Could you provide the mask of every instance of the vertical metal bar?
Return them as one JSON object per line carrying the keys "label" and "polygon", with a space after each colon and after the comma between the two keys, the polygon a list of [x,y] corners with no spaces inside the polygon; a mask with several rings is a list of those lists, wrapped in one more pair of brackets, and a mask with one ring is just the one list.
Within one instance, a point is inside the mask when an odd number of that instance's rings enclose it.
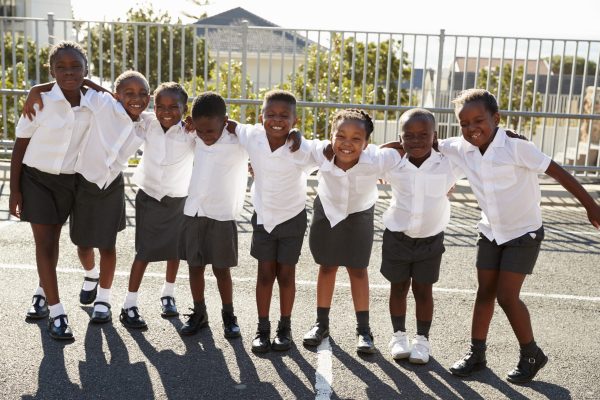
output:
{"label": "vertical metal bar", "polygon": [[[385,96],[385,106],[388,107],[389,105],[389,94],[391,77],[392,63],[392,57],[393,37],[391,33],[389,37],[387,60],[386,71],[387,71],[386,75]],[[383,143],[387,142],[387,136],[388,116],[388,112],[387,107],[384,113],[384,136]]]}
{"label": "vertical metal bar", "polygon": [[[91,24],[89,21],[87,24],[87,42],[86,47],[87,45],[87,50],[88,58],[92,58],[91,36]],[[88,77],[92,77],[91,67],[90,69],[88,64]],[[38,83],[39,81],[39,76],[38,78]],[[37,36],[36,39],[37,41]],[[39,50],[38,53],[39,55]]]}
{"label": "vertical metal bar", "polygon": [[174,26],[170,25],[168,26],[169,40],[169,81],[173,81],[173,27]]}
{"label": "vertical metal bar", "polygon": [[271,88],[272,86],[272,65],[273,61],[272,57],[273,53],[273,34],[274,36],[273,30],[270,30],[271,35],[269,37],[269,53],[268,74],[268,87]]}
{"label": "vertical metal bar", "polygon": [[150,25],[147,23],[145,26],[146,35],[145,36],[145,75],[147,79],[150,83],[151,86],[152,84],[150,74]]}
{"label": "vertical metal bar", "polygon": [[293,30],[293,39],[292,60],[292,74],[291,91],[295,93],[295,88],[296,68],[296,63],[297,41],[297,32]]}
{"label": "vertical metal bar", "polygon": [[156,25],[157,31],[157,85],[160,85],[162,82],[162,29],[161,25]]}
{"label": "vertical metal bar", "polygon": [[[1,85],[2,89],[6,89],[6,70],[5,49],[4,40],[0,40],[0,53],[1,75]],[[8,131],[7,124],[7,102],[6,96],[4,93],[2,96],[2,108],[3,134],[6,135]],[[0,19],[0,33],[2,34],[2,38],[6,37],[4,19]]]}
{"label": "vertical metal bar", "polygon": [[354,95],[355,81],[355,77],[356,69],[355,71],[356,61],[357,37],[357,34],[358,33],[354,32],[353,37],[352,55],[351,68],[351,74],[350,95],[350,103],[354,103]]}
{"label": "vertical metal bar", "polygon": [[[40,74],[40,51],[39,30],[39,21],[36,20],[34,25],[35,29],[35,33],[36,53],[35,55],[36,59],[36,84],[39,84],[41,79]],[[88,58],[90,53],[88,48]]]}
{"label": "vertical metal bar", "polygon": [[[209,28],[205,27],[205,31],[204,50],[204,88],[205,92],[208,88],[209,70],[209,60],[208,58],[209,54],[208,33],[208,29]],[[219,72],[217,68],[216,72],[217,76]],[[196,39],[196,35],[194,35],[194,42]],[[195,67],[195,58],[194,60],[194,69]]]}
{"label": "vertical metal bar", "polygon": [[284,59],[286,43],[286,33],[282,29],[281,33],[282,39],[281,43],[282,47],[281,52],[281,58],[280,63],[281,61],[280,70],[280,87],[283,87],[284,77]]}
{"label": "vertical metal bar", "polygon": [[500,62],[499,76],[498,81],[498,85],[497,98],[499,99],[501,98],[502,84],[503,75],[504,57],[506,46],[506,38],[502,38],[502,50]]}
{"label": "vertical metal bar", "polygon": [[47,12],[47,17],[48,37],[48,41],[50,46],[54,45],[55,40],[54,27],[54,14],[53,12],[49,12],[48,14]]}
{"label": "vertical metal bar", "polygon": [[182,24],[181,29],[181,46],[180,53],[181,57],[180,62],[180,75],[179,82],[184,82],[188,80],[186,76],[185,65],[185,56],[186,50],[185,46],[186,30],[186,26]]}
{"label": "vertical metal bar", "polygon": [[[579,51],[579,41],[575,41],[575,48],[572,61],[570,84],[569,92],[566,107],[565,112],[570,113],[571,111],[571,103],[573,94],[576,68],[577,55]],[[566,125],[566,129],[564,141],[563,145],[565,158],[566,160],[566,155],[567,151],[568,141],[571,125],[571,120],[567,118]],[[578,159],[577,157],[579,145],[577,141],[575,152],[574,165],[576,165]],[[587,64],[587,58],[584,63]]]}
{"label": "vertical metal bar", "polygon": [[345,40],[344,33],[343,31],[339,34],[341,34],[341,45],[340,50],[339,69],[339,73],[338,96],[338,100],[339,102],[343,102],[343,96],[342,98],[343,90],[342,91],[343,83],[343,75],[344,71],[343,67],[344,63],[345,43]]}
{"label": "vertical metal bar", "polygon": [[[560,102],[559,100],[562,93],[562,84],[564,68],[564,63],[566,52],[567,42],[563,40],[563,45],[559,73],[559,79],[557,92],[556,96],[555,113],[560,113]],[[555,150],[556,144],[556,139],[558,127],[558,118],[554,118],[552,145],[551,156],[554,157]],[[566,159],[566,153],[564,157]]]}
{"label": "vertical metal bar", "polygon": [[24,28],[23,33],[23,53],[24,71],[24,75],[25,87],[29,87],[29,76],[28,71],[29,67],[28,56],[28,23],[24,23],[23,28]]}
{"label": "vertical metal bar", "polygon": [[[303,89],[303,101],[306,101],[307,91],[307,84],[306,86],[307,78],[308,52],[310,50],[309,46],[305,46],[304,59],[304,66],[303,82],[305,83]],[[302,107],[302,132],[305,132],[306,111],[306,107]],[[307,29],[304,37],[309,38],[309,32]],[[313,138],[315,138],[316,132],[313,131]],[[315,46],[317,49],[320,44],[318,43]],[[260,66],[260,57],[258,63]]]}
{"label": "vertical metal bar", "polygon": [[421,104],[422,108],[425,104],[425,85],[424,87],[426,72],[427,74],[427,66],[429,47],[428,49],[429,43],[429,35],[425,35],[425,56],[422,75],[421,92]]}
{"label": "vertical metal bar", "polygon": [[98,45],[99,57],[99,73],[100,83],[101,85],[104,80],[103,73],[103,39],[104,27],[104,23],[100,23],[102,24],[99,24],[99,41]]}
{"label": "vertical metal bar", "polygon": [[[585,94],[585,89],[588,71],[588,61],[590,58],[591,41],[587,41],[587,49],[582,77],[582,82],[578,110],[578,114],[583,114],[583,109]],[[576,161],[579,157],[579,145],[581,138],[582,119],[579,119],[577,126],[577,143],[575,155]],[[591,150],[589,146],[587,146],[585,165],[587,165],[587,159]],[[575,55],[577,57],[577,51]],[[574,61],[575,64],[575,58]]]}
{"label": "vertical metal bar", "polygon": [[414,70],[416,54],[416,41],[417,35],[413,35],[412,59],[411,64],[412,68],[411,69],[409,81],[409,105],[410,107],[413,103],[413,99],[412,98],[413,94],[414,78]]}
{"label": "vertical metal bar", "polygon": [[[598,48],[597,54],[595,75],[592,96],[592,101],[590,110],[590,114],[594,114],[595,110],[597,93],[599,81],[600,71],[600,48]],[[594,120],[589,119],[588,130],[588,139],[587,148],[590,149],[591,146],[592,128]],[[596,161],[596,166],[600,168],[600,143],[598,143],[599,149]],[[585,164],[588,165],[590,161],[589,158],[589,150],[587,155],[586,156]],[[599,172],[595,175],[598,176]]]}
{"label": "vertical metal bar", "polygon": [[[249,23],[245,20],[241,25],[242,35],[242,63],[241,90],[241,98],[245,101],[247,98],[246,78],[247,72],[247,58],[248,36],[248,27]],[[240,121],[244,123],[246,119],[245,112],[246,114],[246,109],[245,105],[241,105],[240,112]]]}
{"label": "vertical metal bar", "polygon": [[[537,102],[537,95],[538,87],[539,71],[540,61],[542,52],[543,40],[538,40],[539,45],[538,46],[538,55],[536,59],[536,70],[535,74],[533,91],[532,100],[532,112],[535,112],[537,108],[536,104]],[[536,119],[532,118],[530,126],[530,132],[528,136],[529,140],[532,140],[533,134],[534,134],[533,129]],[[550,75],[548,72],[548,79]]]}
{"label": "vertical metal bar", "polygon": [[490,51],[488,59],[488,71],[486,83],[486,90],[490,91],[491,76],[493,71],[492,66],[493,53],[495,41],[495,37],[494,39],[492,36],[491,41]]}
{"label": "vertical metal bar", "polygon": [[365,36],[364,54],[363,65],[363,69],[362,90],[362,94],[361,101],[363,104],[366,102],[366,98],[367,76],[368,57],[369,47],[369,43],[368,39],[369,33],[367,32]]}
{"label": "vertical metal bar", "polygon": [[[546,82],[546,86],[545,91],[543,103],[543,111],[548,113],[548,105],[550,82],[551,78],[553,74],[552,70],[552,66],[554,55],[555,42],[553,39],[551,42],[551,50],[549,60],[549,69]],[[540,147],[542,149],[544,149],[545,136],[546,130],[547,121],[547,117],[544,116],[542,126],[542,135]]]}
{"label": "vertical metal bar", "polygon": [[[525,108],[525,101],[527,77],[528,69],[529,59],[530,39],[526,39],[526,48],[524,64],[524,69],[521,87],[520,105],[519,110],[522,112]],[[522,118],[520,115],[518,118],[517,132],[521,132]]]}
{"label": "vertical metal bar", "polygon": [[110,78],[111,82],[110,87],[114,89],[114,85],[113,87],[115,76],[115,72],[114,68],[115,62],[114,63],[115,58],[115,54],[114,47],[115,49],[114,36],[115,25],[116,24],[113,23],[109,24],[110,34]]}
{"label": "vertical metal bar", "polygon": [[474,82],[473,87],[477,88],[478,87],[479,87],[478,83],[478,79],[480,67],[480,60],[481,56],[482,42],[483,38],[479,37],[478,40],[478,48],[476,62],[475,69]]}
{"label": "vertical metal bar", "polygon": [[[516,73],[516,60],[518,44],[518,39],[515,39],[515,44],[514,49],[511,66],[511,71],[508,100],[508,110],[512,110],[512,99],[514,86],[514,82]],[[510,125],[511,117],[512,116],[508,115],[506,125],[508,126]]]}
{"label": "vertical metal bar", "polygon": [[441,29],[439,34],[438,51],[438,58],[436,76],[436,82],[434,96],[434,103],[435,107],[439,108],[440,106],[439,96],[441,89],[441,81],[442,77],[443,61],[445,41],[445,30]]}
{"label": "vertical metal bar", "polygon": [[465,57],[463,69],[464,71],[463,73],[462,90],[466,90],[466,84],[469,72],[468,69],[469,59],[470,41],[470,37],[467,37],[467,41]]}
{"label": "vertical metal bar", "polygon": [[[450,93],[449,99],[452,100],[454,96],[455,73],[456,67],[457,47],[459,39],[457,36],[454,36],[454,47],[452,61],[453,59],[452,65],[449,95]],[[450,137],[451,135],[451,128],[452,130],[451,122],[453,118],[453,114],[448,116],[447,127],[447,136]],[[489,64],[488,65],[488,82],[489,80]]]}
{"label": "vertical metal bar", "polygon": [[121,71],[119,72],[123,73],[125,70],[129,69],[127,65],[127,30],[128,26],[125,24],[121,24],[122,30],[122,60]]}
{"label": "vertical metal bar", "polygon": [[381,33],[377,33],[377,38],[376,57],[375,66],[374,82],[373,101],[373,105],[377,104],[378,100],[378,89],[379,69],[381,38]]}
{"label": "vertical metal bar", "polygon": [[[405,35],[403,34],[399,37],[401,38],[399,60],[398,80],[397,85],[397,94],[396,105],[401,107],[402,99],[402,89],[403,75],[404,49]],[[396,134],[399,130],[399,125],[398,127],[399,122],[400,112],[395,112],[396,122]]]}
{"label": "vertical metal bar", "polygon": [[138,25],[134,23],[133,29],[134,27],[134,58],[133,69],[137,71],[138,69],[138,39],[139,41],[138,32]]}
{"label": "vertical metal bar", "polygon": [[[192,25],[193,32],[192,35],[192,96],[196,98],[197,82],[197,72],[196,68],[197,62],[197,35],[198,37],[197,31],[198,27],[196,25]],[[204,37],[205,42],[207,41],[206,34]],[[207,68],[205,64],[205,71]]]}
{"label": "vertical metal bar", "polygon": [[[319,49],[321,45],[321,31],[319,30],[317,34],[317,38],[316,59],[317,61],[316,66],[316,70],[314,95],[314,99],[313,101],[317,102],[319,98],[319,74],[320,58],[320,54]],[[313,135],[317,135],[318,108],[317,110],[316,106],[313,111]]]}
{"label": "vertical metal bar", "polygon": [[[331,99],[331,78],[332,72],[331,74],[332,62],[332,55],[336,38],[336,32],[332,31],[329,31],[329,44],[327,64],[327,79],[326,96],[325,101],[330,103]],[[325,130],[324,134],[327,135],[328,127],[328,108],[326,111],[325,126]],[[316,99],[317,102],[320,99]],[[341,86],[339,89],[341,90]]]}

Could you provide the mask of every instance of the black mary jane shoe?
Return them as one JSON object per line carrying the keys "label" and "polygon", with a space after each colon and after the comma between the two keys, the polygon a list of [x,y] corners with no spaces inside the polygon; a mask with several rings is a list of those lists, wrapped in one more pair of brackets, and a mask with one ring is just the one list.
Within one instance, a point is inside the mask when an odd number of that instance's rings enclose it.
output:
{"label": "black mary jane shoe", "polygon": [[95,288],[89,291],[82,288],[79,295],[80,303],[86,305],[92,304],[96,298],[97,294],[97,290],[98,286],[99,278],[92,278],[86,277],[85,276],[84,281],[93,282],[97,283],[96,284]]}
{"label": "black mary jane shoe", "polygon": [[458,361],[449,369],[452,374],[456,376],[462,377],[466,377],[470,376],[473,372],[481,370],[486,368],[487,364],[485,352],[475,352],[470,350],[462,359]]}
{"label": "black mary jane shoe", "polygon": [[[49,334],[53,339],[58,340],[72,340],[74,339],[72,331],[68,323],[67,314],[61,314],[54,318],[49,318],[48,323],[48,330]],[[53,323],[57,320],[59,320],[59,325],[57,326]]]}
{"label": "black mary jane shoe", "polygon": [[303,337],[303,344],[306,346],[316,346],[320,345],[323,339],[329,336],[329,328],[317,322]]}
{"label": "black mary jane shoe", "polygon": [[29,309],[26,314],[26,320],[37,320],[45,318],[49,315],[49,311],[46,299],[43,295],[34,295],[32,299],[32,303]]}
{"label": "black mary jane shoe", "polygon": [[376,348],[375,348],[373,336],[370,330],[360,331],[357,330],[356,334],[357,338],[357,344],[356,349],[357,353],[364,354],[372,354],[377,352]]}
{"label": "black mary jane shoe", "polygon": [[[147,324],[139,314],[138,307],[134,306],[127,309],[121,309],[120,317],[119,318],[121,323],[126,327],[132,329],[143,329],[147,328]],[[133,312],[133,316],[129,316],[129,311]]]}
{"label": "black mary jane shoe", "polygon": [[548,358],[539,347],[534,357],[527,357],[521,356],[517,365],[507,376],[507,380],[512,383],[519,384],[529,383],[535,377],[539,370],[545,366]]}
{"label": "black mary jane shoe", "polygon": [[184,314],[184,316],[188,317],[187,321],[184,324],[179,331],[181,335],[191,335],[195,334],[202,328],[208,326],[208,317],[206,312],[200,313],[195,311],[191,308],[192,312],[191,314]]}
{"label": "black mary jane shoe", "polygon": [[236,338],[241,336],[240,328],[237,322],[237,318],[235,315],[227,313],[224,311],[222,311],[222,315],[224,334],[224,338]]}
{"label": "black mary jane shoe", "polygon": [[175,298],[171,296],[165,296],[160,298],[161,304],[161,315],[163,318],[174,317],[179,315],[179,313],[176,306]]}
{"label": "black mary jane shoe", "polygon": [[293,342],[292,341],[291,327],[288,325],[284,325],[279,322],[276,332],[275,338],[273,340],[271,346],[272,350],[279,351],[286,351],[290,349]]}
{"label": "black mary jane shoe", "polygon": [[255,353],[266,353],[270,350],[271,346],[270,335],[270,331],[257,331],[255,337],[252,342],[251,351]]}
{"label": "black mary jane shoe", "polygon": [[[90,321],[93,323],[107,323],[111,321],[112,320],[111,305],[108,303],[100,301],[96,301],[94,304],[94,308]],[[105,312],[97,311],[96,308],[97,305],[102,305],[108,308],[109,309]]]}

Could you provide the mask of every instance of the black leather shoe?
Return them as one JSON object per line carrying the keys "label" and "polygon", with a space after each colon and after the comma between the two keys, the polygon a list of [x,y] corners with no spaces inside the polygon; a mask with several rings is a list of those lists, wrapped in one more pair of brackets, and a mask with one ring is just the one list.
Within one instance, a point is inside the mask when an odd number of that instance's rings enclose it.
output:
{"label": "black leather shoe", "polygon": [[357,344],[356,349],[357,353],[368,354],[372,354],[377,352],[374,343],[373,336],[370,330],[364,331],[358,331],[358,329],[356,333],[357,337]]}
{"label": "black leather shoe", "polygon": [[287,325],[283,325],[279,322],[276,332],[276,334],[271,345],[271,348],[276,351],[286,351],[290,349],[292,344],[292,340],[291,327]]}
{"label": "black leather shoe", "polygon": [[227,313],[222,310],[222,314],[224,333],[224,338],[236,338],[241,336],[241,332],[239,326],[237,322],[237,318],[235,315]]}
{"label": "black leather shoe", "polygon": [[470,350],[462,359],[456,362],[453,366],[449,368],[450,372],[454,375],[462,377],[466,377],[470,376],[473,372],[481,370],[486,368],[487,364],[485,352],[474,352]]}
{"label": "black leather shoe", "polygon": [[184,324],[180,330],[180,334],[185,335],[192,335],[198,332],[198,330],[204,327],[208,326],[208,318],[206,312],[202,313],[198,313],[192,309],[192,313],[183,315],[189,318]]}
{"label": "black leather shoe", "polygon": [[100,278],[93,278],[85,277],[83,281],[96,282],[96,285],[94,289],[90,291],[84,290],[82,286],[82,288],[80,292],[80,303],[86,305],[92,304],[96,298],[99,279]]}
{"label": "black leather shoe", "polygon": [[[120,317],[119,318],[121,322],[125,327],[133,329],[143,329],[148,327],[146,323],[139,314],[138,307],[134,306],[127,309],[121,309]],[[133,317],[129,316],[129,311],[133,312]]]}
{"label": "black leather shoe", "polygon": [[176,306],[175,299],[174,297],[170,296],[164,296],[166,297],[161,297],[160,302],[161,300],[161,316],[164,318],[170,317],[174,317],[179,315],[179,313]]}
{"label": "black leather shoe", "polygon": [[539,347],[535,357],[527,357],[521,356],[517,366],[507,375],[507,380],[512,383],[521,384],[530,382],[536,375],[538,371],[546,365],[548,358]]}
{"label": "black leather shoe", "polygon": [[303,344],[307,346],[319,346],[323,339],[329,336],[329,330],[328,326],[325,326],[317,322],[303,337]]}
{"label": "black leather shoe", "polygon": [[49,311],[46,299],[43,295],[34,295],[32,299],[32,303],[26,315],[26,319],[36,320],[45,318],[49,315]]}
{"label": "black leather shoe", "polygon": [[270,337],[270,331],[257,331],[251,347],[252,352],[257,353],[265,353],[269,351],[271,346]]}
{"label": "black leather shoe", "polygon": [[[93,323],[106,323],[111,321],[112,319],[111,307],[109,303],[98,301],[97,300],[94,304],[94,308],[90,321]],[[96,305],[102,305],[108,308],[108,311],[104,312],[98,311],[96,309]]]}
{"label": "black leather shoe", "polygon": [[[48,330],[49,334],[53,339],[60,340],[74,340],[73,334],[71,329],[68,325],[67,315],[61,314],[54,318],[49,318],[48,323]],[[58,327],[54,324],[55,320],[59,320],[60,323]]]}

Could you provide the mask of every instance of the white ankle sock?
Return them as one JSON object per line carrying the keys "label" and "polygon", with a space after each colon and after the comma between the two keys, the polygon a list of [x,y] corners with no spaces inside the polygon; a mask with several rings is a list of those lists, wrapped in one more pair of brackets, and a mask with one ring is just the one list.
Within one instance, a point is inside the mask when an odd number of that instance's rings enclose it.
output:
{"label": "white ankle sock", "polygon": [[94,306],[94,310],[100,312],[108,312],[108,307],[105,307],[107,306],[100,304],[96,304],[99,302],[103,302],[111,304],[110,303],[110,299],[111,289],[106,289],[99,286],[98,289],[96,298]]}
{"label": "white ankle sock", "polygon": [[[98,279],[99,277],[99,270],[97,266],[95,266],[90,270],[84,270],[85,277],[87,278]],[[98,282],[92,282],[90,281],[84,280],[83,287],[82,289],[86,291],[92,291],[98,284]]]}
{"label": "white ankle sock", "polygon": [[123,306],[123,309],[127,309],[133,307],[137,307],[138,299],[138,293],[140,292],[127,292]]}
{"label": "white ankle sock", "polygon": [[174,297],[175,285],[175,283],[172,283],[165,281],[162,288],[161,293],[161,297],[165,297],[167,296]]}
{"label": "white ankle sock", "polygon": [[40,295],[44,297],[45,297],[45,293],[43,288],[39,286],[38,286],[34,294],[35,295]]}
{"label": "white ankle sock", "polygon": [[[64,307],[61,303],[57,303],[57,304],[48,306],[49,310],[49,317],[51,318],[55,318],[60,315],[65,314],[66,314]],[[60,321],[58,319],[54,321],[55,326],[59,326],[60,325]]]}

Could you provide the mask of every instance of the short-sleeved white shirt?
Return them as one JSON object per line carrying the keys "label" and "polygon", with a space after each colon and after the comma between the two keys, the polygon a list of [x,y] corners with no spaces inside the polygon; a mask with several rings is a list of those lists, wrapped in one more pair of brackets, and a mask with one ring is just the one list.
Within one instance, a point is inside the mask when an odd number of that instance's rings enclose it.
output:
{"label": "short-sleeved white shirt", "polygon": [[143,149],[144,153],[133,177],[133,181],[146,193],[157,200],[161,200],[164,196],[175,197],[183,197],[187,196],[192,170],[194,153],[193,148],[194,136],[185,132],[183,125],[179,123],[171,127],[165,133],[157,118],[149,122]]}
{"label": "short-sleeved white shirt", "polygon": [[275,227],[299,214],[305,207],[307,195],[307,174],[316,164],[311,155],[310,143],[303,140],[299,151],[291,152],[287,144],[274,151],[271,151],[264,128],[261,124],[251,125],[245,125],[239,124],[235,129],[240,143],[248,153],[254,173],[254,181],[251,189],[252,199],[257,218],[257,223],[262,224],[267,232],[271,232]]}
{"label": "short-sleeved white shirt", "polygon": [[343,220],[350,214],[366,210],[373,206],[377,202],[378,195],[377,180],[382,177],[385,172],[399,162],[401,158],[395,149],[380,149],[376,146],[371,144],[362,152],[357,164],[345,171],[335,165],[335,158],[330,161],[323,154],[323,148],[328,145],[330,141],[314,141],[313,154],[319,165],[317,192],[323,206],[324,212],[332,227],[336,225]]}
{"label": "short-sleeved white shirt", "polygon": [[489,239],[501,244],[542,227],[542,221],[540,204],[541,198],[538,175],[545,172],[552,159],[540,151],[529,141],[508,137],[503,128],[498,128],[496,135],[484,154],[480,153],[479,148],[469,143],[462,137],[451,138],[440,141],[439,150],[461,169],[466,175],[482,210],[482,218],[478,225],[479,230]]}
{"label": "short-sleeved white shirt", "polygon": [[246,151],[239,143],[237,136],[224,129],[220,138],[213,144],[208,147],[199,137],[195,137],[195,151],[193,171],[189,185],[189,192],[184,209],[184,214],[190,216],[203,216],[220,221],[230,221],[238,218],[243,208],[248,178],[248,155]]}
{"label": "short-sleeved white shirt", "polygon": [[16,138],[31,138],[23,159],[24,164],[50,174],[75,174],[75,166],[81,145],[88,133],[93,116],[89,104],[85,95],[81,94],[80,106],[72,107],[65,97],[58,85],[54,85],[50,91],[41,94],[44,108],[38,111],[32,121],[21,115],[16,128]]}
{"label": "short-sleeved white shirt", "polygon": [[399,164],[384,174],[384,179],[390,183],[392,191],[392,197],[389,203],[389,208],[383,213],[383,223],[388,230],[395,232],[402,232],[413,238],[423,238],[433,236],[443,231],[449,222],[450,218],[450,203],[448,197],[448,192],[463,175],[459,168],[450,163],[449,159],[434,150],[419,168],[410,162],[406,154]]}

